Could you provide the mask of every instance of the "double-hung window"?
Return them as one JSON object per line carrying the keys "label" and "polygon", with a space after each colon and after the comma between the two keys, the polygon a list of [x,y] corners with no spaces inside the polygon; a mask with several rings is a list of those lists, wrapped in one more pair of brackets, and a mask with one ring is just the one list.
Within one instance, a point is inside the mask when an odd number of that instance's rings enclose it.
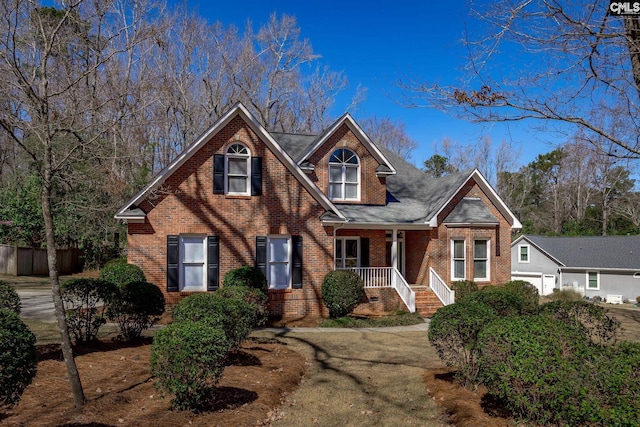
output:
{"label": "double-hung window", "polygon": [[225,193],[232,195],[251,195],[251,190],[250,185],[251,169],[250,154],[248,148],[239,143],[234,143],[227,148],[225,159]]}
{"label": "double-hung window", "polygon": [[284,289],[289,288],[291,280],[291,258],[292,254],[291,247],[291,240],[290,236],[269,236],[267,240],[267,273],[268,285],[270,289]]}
{"label": "double-hung window", "polygon": [[183,291],[187,292],[208,291],[213,291],[218,288],[219,276],[219,238],[215,236],[191,235],[167,235],[167,261],[166,265],[167,279],[167,292],[174,292]]}
{"label": "double-hung window", "polygon": [[599,272],[595,271],[589,271],[586,278],[587,280],[587,290],[598,290],[600,289],[599,278]]}
{"label": "double-hung window", "polygon": [[341,148],[332,153],[329,160],[329,198],[333,200],[360,200],[360,166],[358,156],[352,151],[345,148]]}
{"label": "double-hung window", "polygon": [[528,245],[518,245],[518,258],[520,263],[529,263],[530,261],[530,246]]}
{"label": "double-hung window", "polygon": [[180,283],[181,291],[201,291],[206,290],[206,240],[204,236],[180,236],[180,268],[181,278]]}
{"label": "double-hung window", "polygon": [[466,276],[465,273],[465,239],[455,239],[451,241],[451,264],[452,280],[464,280]]}
{"label": "double-hung window", "polygon": [[489,240],[474,240],[474,281],[488,281],[490,278],[490,272],[489,253],[490,249]]}

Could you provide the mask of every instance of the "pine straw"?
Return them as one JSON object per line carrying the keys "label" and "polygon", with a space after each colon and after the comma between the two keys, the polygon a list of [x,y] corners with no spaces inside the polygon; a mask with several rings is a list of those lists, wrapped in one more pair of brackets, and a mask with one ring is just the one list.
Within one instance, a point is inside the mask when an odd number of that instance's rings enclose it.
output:
{"label": "pine straw", "polygon": [[186,425],[201,426],[260,425],[270,418],[285,397],[297,388],[306,369],[305,359],[299,354],[278,343],[262,339],[249,339],[239,351],[231,355],[217,389],[216,396],[207,412],[196,414],[186,411],[172,411],[169,407],[169,398],[163,399],[154,388],[154,381],[149,372],[150,345],[148,341],[138,346],[123,346],[116,343],[103,343],[93,350],[78,349],[76,360],[88,401],[85,407],[74,409],[65,367],[57,347],[48,346],[43,349],[37,376],[24,393],[19,405],[0,415],[3,425],[14,426],[42,426],[63,425],[86,426],[182,426]]}

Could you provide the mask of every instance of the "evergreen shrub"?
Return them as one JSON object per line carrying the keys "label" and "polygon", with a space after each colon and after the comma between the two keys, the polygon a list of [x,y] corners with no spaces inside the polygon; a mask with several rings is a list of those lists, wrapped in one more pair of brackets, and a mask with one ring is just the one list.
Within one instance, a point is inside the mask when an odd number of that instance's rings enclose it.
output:
{"label": "evergreen shrub", "polygon": [[537,288],[529,282],[522,280],[515,280],[504,283],[504,289],[507,291],[519,296],[522,302],[522,314],[534,314],[538,312],[539,306],[539,293]]}
{"label": "evergreen shrub", "polygon": [[0,408],[12,406],[18,402],[27,386],[31,383],[36,374],[37,368],[37,353],[35,345],[36,337],[14,311],[6,308],[0,308]]}
{"label": "evergreen shrub", "polygon": [[540,306],[540,313],[566,323],[584,328],[584,331],[591,342],[595,344],[610,344],[615,343],[620,333],[620,322],[606,314],[606,310],[601,306],[585,301],[553,301]]}
{"label": "evergreen shrub", "polygon": [[472,281],[468,280],[460,280],[452,283],[451,288],[455,293],[455,300],[460,301],[470,294],[478,291],[478,287],[476,283]]}
{"label": "evergreen shrub", "polygon": [[461,302],[470,301],[476,301],[485,304],[492,308],[501,316],[505,316],[521,314],[523,310],[523,298],[521,295],[512,293],[501,287],[487,286],[478,291],[471,293],[461,300]]}
{"label": "evergreen shrub", "polygon": [[460,302],[440,308],[432,317],[429,325],[428,338],[436,350],[441,360],[448,366],[457,367],[456,378],[465,386],[476,383],[478,372],[478,354],[477,345],[478,335],[486,325],[498,317],[498,313],[491,307],[481,302],[467,298]]}
{"label": "evergreen shrub", "polygon": [[361,278],[356,272],[345,270],[336,270],[328,273],[324,278],[321,289],[324,304],[328,307],[329,311],[330,317],[337,318],[345,316],[352,312],[358,304],[364,295],[364,284]]}
{"label": "evergreen shrub", "polygon": [[100,271],[99,278],[112,283],[122,288],[124,286],[129,283],[136,282],[146,282],[146,278],[141,268],[134,264],[130,264],[125,262],[116,261],[107,265]]}
{"label": "evergreen shrub", "polygon": [[230,346],[224,331],[207,322],[199,321],[195,322],[175,322],[158,331],[154,336],[152,345],[150,365],[152,374],[157,377],[156,388],[160,390],[163,394],[168,393],[174,396],[171,403],[175,409],[198,411],[203,409],[206,403],[210,404],[211,392],[221,376],[224,368],[225,358]]}
{"label": "evergreen shrub", "polygon": [[5,308],[10,310],[19,315],[21,311],[21,303],[20,298],[17,292],[13,286],[6,282],[0,280],[0,308]]}
{"label": "evergreen shrub", "polygon": [[118,323],[121,336],[127,340],[132,341],[138,339],[143,331],[149,328],[159,320],[164,312],[165,308],[165,299],[160,289],[152,283],[144,282],[130,282],[120,287],[119,291],[110,306],[107,315],[109,319]]}
{"label": "evergreen shrub", "polygon": [[242,286],[259,290],[266,294],[267,290],[267,281],[265,276],[259,269],[248,266],[242,266],[226,273],[223,279],[223,287],[236,286]]}
{"label": "evergreen shrub", "polygon": [[100,327],[106,323],[106,315],[108,307],[118,293],[118,288],[114,284],[100,279],[84,278],[67,280],[62,286],[62,298],[65,311],[65,318],[69,331],[75,342],[89,342],[96,339]]}

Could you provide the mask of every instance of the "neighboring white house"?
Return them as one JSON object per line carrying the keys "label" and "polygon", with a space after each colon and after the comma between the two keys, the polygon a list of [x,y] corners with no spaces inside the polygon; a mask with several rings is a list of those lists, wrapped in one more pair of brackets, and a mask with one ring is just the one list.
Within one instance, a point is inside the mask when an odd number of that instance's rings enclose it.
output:
{"label": "neighboring white house", "polygon": [[513,241],[511,246],[512,256],[512,280],[527,280],[537,287],[541,295],[547,295],[553,292],[553,288],[572,287],[589,298],[598,296],[612,301],[621,295],[623,299],[635,300],[640,294],[640,235],[631,236],[579,237],[555,237],[524,235]]}

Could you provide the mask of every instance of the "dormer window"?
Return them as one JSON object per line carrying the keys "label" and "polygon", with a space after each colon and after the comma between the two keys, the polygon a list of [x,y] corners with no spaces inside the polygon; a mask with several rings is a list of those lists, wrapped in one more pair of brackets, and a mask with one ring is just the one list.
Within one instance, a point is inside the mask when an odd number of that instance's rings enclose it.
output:
{"label": "dormer window", "polygon": [[234,143],[227,148],[225,159],[225,193],[233,195],[250,195],[250,181],[251,171],[250,154],[248,148],[240,143]]}
{"label": "dormer window", "polygon": [[332,200],[356,201],[360,199],[360,166],[358,156],[352,151],[345,148],[341,148],[332,153],[329,160],[329,198]]}

